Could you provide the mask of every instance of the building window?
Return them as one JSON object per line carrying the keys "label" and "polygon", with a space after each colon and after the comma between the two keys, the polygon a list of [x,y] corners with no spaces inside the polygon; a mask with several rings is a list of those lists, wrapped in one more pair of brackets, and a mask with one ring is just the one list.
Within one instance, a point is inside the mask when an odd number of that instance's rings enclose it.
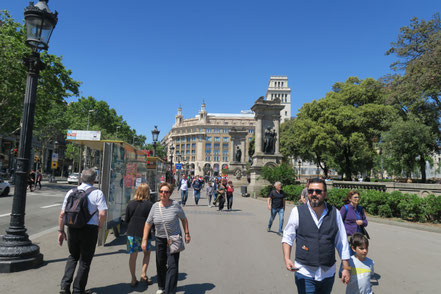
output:
{"label": "building window", "polygon": [[176,142],[180,142],[180,137],[177,137],[176,140]]}
{"label": "building window", "polygon": [[208,142],[212,142],[212,137],[206,137],[206,141]]}
{"label": "building window", "polygon": [[220,149],[220,144],[218,143],[214,143],[214,149]]}
{"label": "building window", "polygon": [[253,134],[254,133],[254,129],[250,129],[248,130],[249,134]]}
{"label": "building window", "polygon": [[287,111],[285,111],[285,116],[287,116]]}
{"label": "building window", "polygon": [[190,150],[186,150],[186,151],[187,159],[190,154]]}
{"label": "building window", "polygon": [[220,129],[219,128],[215,128],[214,131],[214,133],[220,133]]}
{"label": "building window", "polygon": [[222,146],[223,151],[225,152],[225,150],[228,154],[228,150],[229,144],[227,143],[223,143]]}
{"label": "building window", "polygon": [[182,142],[186,142],[186,137],[182,137],[181,140]]}
{"label": "building window", "polygon": [[211,128],[207,128],[206,131],[207,133],[211,133]]}
{"label": "building window", "polygon": [[195,150],[192,150],[191,153],[193,155],[195,155]]}
{"label": "building window", "polygon": [[211,153],[211,145],[212,147],[211,143],[207,143],[206,142],[205,147],[206,152]]}
{"label": "building window", "polygon": [[192,136],[192,141],[196,141],[196,136]]}
{"label": "building window", "polygon": [[222,140],[222,142],[229,142],[229,137],[223,137]]}
{"label": "building window", "polygon": [[228,162],[228,156],[223,156],[222,159],[223,162]]}
{"label": "building window", "polygon": [[248,137],[248,141],[251,141],[252,139],[252,137]]}
{"label": "building window", "polygon": [[186,147],[186,149],[190,149],[190,144],[187,144]]}
{"label": "building window", "polygon": [[194,142],[191,147],[194,151],[196,147],[196,144]]}
{"label": "building window", "polygon": [[215,161],[219,161],[220,160],[220,156],[213,156],[213,160]]}
{"label": "building window", "polygon": [[220,137],[214,137],[214,142],[220,142]]}
{"label": "building window", "polygon": [[176,149],[180,149],[180,145],[176,145]]}
{"label": "building window", "polygon": [[211,158],[210,153],[206,153],[205,156],[205,161],[211,161]]}
{"label": "building window", "polygon": [[195,156],[192,156],[191,159],[193,161],[195,161]]}

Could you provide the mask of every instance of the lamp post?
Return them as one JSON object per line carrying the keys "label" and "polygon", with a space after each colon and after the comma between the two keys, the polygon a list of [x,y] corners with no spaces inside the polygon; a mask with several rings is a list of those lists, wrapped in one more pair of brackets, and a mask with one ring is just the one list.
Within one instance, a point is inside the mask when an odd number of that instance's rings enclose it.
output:
{"label": "lamp post", "polygon": [[[181,171],[182,167],[181,165],[181,169],[178,170],[178,183],[180,183],[181,177]],[[181,161],[182,157],[181,154],[177,154],[176,157],[177,155],[177,160],[180,165]]]}
{"label": "lamp post", "polygon": [[88,117],[87,130],[89,130],[90,115],[92,112],[95,112],[95,110],[91,109],[88,111]]}
{"label": "lamp post", "polygon": [[172,185],[173,183],[173,156],[175,148],[172,144],[169,148],[170,156],[170,169],[171,178],[170,180]]}
{"label": "lamp post", "polygon": [[300,181],[301,175],[301,162],[302,164],[301,160],[298,160],[299,172],[298,177]]}
{"label": "lamp post", "polygon": [[47,50],[50,37],[54,28],[58,22],[57,12],[52,13],[47,5],[47,1],[41,0],[35,6],[32,1],[24,12],[27,36],[26,44],[32,49],[32,53],[28,57],[24,59],[24,64],[28,69],[21,130],[16,172],[15,171],[16,183],[9,227],[6,231],[6,234],[0,240],[0,272],[14,272],[37,267],[43,263],[43,256],[40,252],[40,248],[29,240],[24,224],[25,216],[26,196],[27,180],[29,172],[35,109],[37,84],[40,70],[44,70],[44,65],[41,61],[39,51],[42,49]]}
{"label": "lamp post", "polygon": [[158,138],[160,131],[158,130],[156,125],[153,127],[155,127],[154,130],[150,131],[152,132],[152,138],[153,142],[154,154],[152,155],[156,156],[156,146],[158,139]]}

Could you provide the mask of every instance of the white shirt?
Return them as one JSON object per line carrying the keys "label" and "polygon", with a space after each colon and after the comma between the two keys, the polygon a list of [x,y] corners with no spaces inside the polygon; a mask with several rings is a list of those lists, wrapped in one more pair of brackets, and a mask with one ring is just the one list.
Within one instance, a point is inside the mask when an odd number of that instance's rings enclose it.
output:
{"label": "white shirt", "polygon": [[[108,209],[104,195],[102,191],[98,189],[97,189],[93,191],[88,195],[88,203],[89,213],[93,214],[96,210],[97,211],[92,217],[87,224],[94,225],[99,225],[99,211]],[[74,190],[72,189],[66,193],[62,207],[63,212],[64,211],[66,206],[68,197],[71,193]],[[86,190],[90,187],[92,187],[92,185],[84,183],[81,184],[81,185],[77,187],[79,191],[80,190]]]}
{"label": "white shirt", "polygon": [[180,190],[184,190],[184,191],[188,190],[188,180],[184,179],[181,179],[180,188]]}
{"label": "white shirt", "polygon": [[[336,219],[338,228],[338,232],[336,235],[334,243],[339,255],[342,260],[348,260],[350,257],[349,246],[343,221],[340,213],[336,210]],[[295,261],[295,267],[301,269],[297,272],[308,277],[314,278],[314,280],[320,281],[326,278],[334,276],[336,269],[335,263],[332,267],[321,266],[317,267],[307,266]],[[282,243],[286,243],[292,247],[293,243],[296,238],[296,232],[299,225],[299,217],[298,208],[294,207],[291,212],[288,222],[283,233]],[[315,224],[316,224],[319,229],[328,210],[326,206],[319,220],[316,214],[311,207],[308,200],[307,204],[310,212]]]}
{"label": "white shirt", "polygon": [[349,260],[349,264],[351,267],[351,276],[350,281],[347,286],[346,291],[347,294],[373,294],[370,280],[374,273],[374,261],[366,257],[364,261],[361,261],[353,255]]}

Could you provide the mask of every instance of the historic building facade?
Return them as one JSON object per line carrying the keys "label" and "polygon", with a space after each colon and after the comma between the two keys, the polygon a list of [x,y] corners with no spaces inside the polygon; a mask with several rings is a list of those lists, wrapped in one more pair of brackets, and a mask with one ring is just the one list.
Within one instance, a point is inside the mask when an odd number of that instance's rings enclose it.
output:
{"label": "historic building facade", "polygon": [[172,128],[167,135],[163,138],[162,143],[167,146],[168,154],[170,155],[170,146],[174,145],[173,163],[182,163],[182,170],[186,173],[197,175],[220,175],[224,169],[229,167],[230,162],[234,161],[234,152],[229,132],[233,130],[247,130],[246,139],[245,150],[242,150],[243,161],[248,162],[248,143],[251,139],[254,133],[255,123],[254,114],[244,112],[237,114],[213,113],[208,113],[206,109],[206,104],[202,103],[199,113],[193,118],[184,119],[181,106],[178,108],[178,112],[175,118],[175,122]]}
{"label": "historic building facade", "polygon": [[281,104],[285,107],[280,111],[281,119],[281,123],[288,119],[291,119],[291,88],[288,87],[288,76],[271,76],[269,82],[268,88],[266,94],[266,100],[273,100],[277,98],[281,99]]}

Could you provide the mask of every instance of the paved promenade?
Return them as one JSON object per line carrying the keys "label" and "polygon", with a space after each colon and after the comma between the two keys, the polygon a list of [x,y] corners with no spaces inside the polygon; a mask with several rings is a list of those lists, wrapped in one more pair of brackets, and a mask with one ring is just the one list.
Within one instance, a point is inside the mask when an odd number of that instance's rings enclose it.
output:
{"label": "paved promenade", "polygon": [[[214,207],[207,207],[207,199],[201,198],[199,207],[194,206],[192,195],[185,209],[189,222],[192,241],[181,255],[178,293],[194,294],[211,293],[229,294],[280,293],[296,293],[293,275],[285,270],[280,242],[282,238],[273,232],[266,232],[269,213],[266,207],[266,202],[261,199],[242,198],[238,193],[234,196],[233,211],[218,212]],[[440,270],[441,256],[441,234],[370,221],[367,228],[372,238],[369,255],[374,260],[378,283],[374,288],[374,293],[439,293],[441,288]],[[135,290],[129,287],[130,277],[124,236],[115,239],[113,235],[109,235],[106,246],[97,248],[96,255],[93,260],[87,288],[101,294],[126,293],[155,293],[157,289],[156,279],[155,258],[153,253],[148,271],[154,283],[149,288],[141,284]],[[60,282],[68,252],[66,246],[59,247],[56,240],[58,232],[50,231],[45,234],[37,236],[33,241],[39,245],[44,256],[45,263],[41,268],[10,274],[0,274],[0,293],[58,293]],[[336,278],[333,293],[344,293],[345,286]],[[287,206],[285,223],[288,219],[292,206]],[[273,225],[273,230],[277,230],[278,219]],[[142,258],[138,258],[139,271]],[[57,216],[53,215],[55,227]],[[176,199],[176,192],[172,197]]]}

